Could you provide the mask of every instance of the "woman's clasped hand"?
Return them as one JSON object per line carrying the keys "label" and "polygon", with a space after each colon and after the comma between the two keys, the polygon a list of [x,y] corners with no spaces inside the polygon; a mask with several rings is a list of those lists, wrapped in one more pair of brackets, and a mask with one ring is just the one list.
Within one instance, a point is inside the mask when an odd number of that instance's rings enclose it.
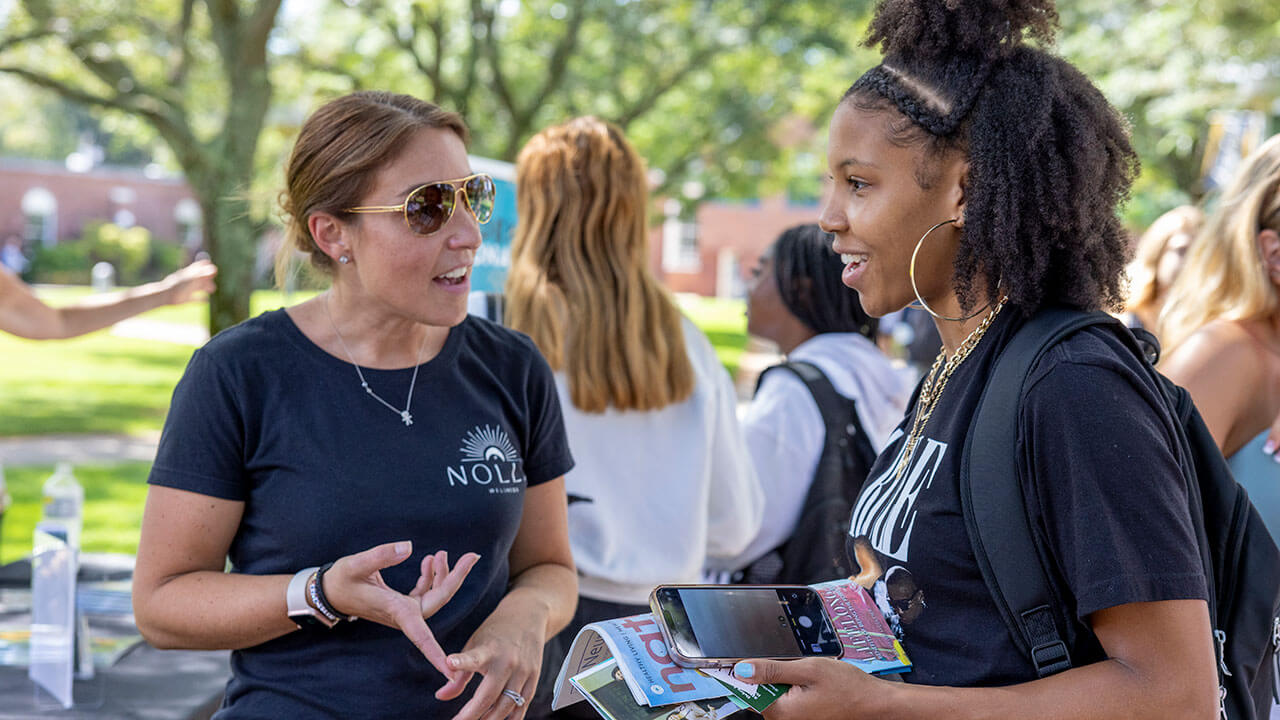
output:
{"label": "woman's clasped hand", "polygon": [[401,630],[423,654],[431,664],[452,681],[461,674],[447,662],[445,654],[425,621],[449,602],[479,558],[476,553],[465,553],[450,570],[447,552],[442,550],[425,556],[421,563],[421,574],[413,589],[406,595],[388,587],[382,576],[382,569],[398,564],[408,558],[413,550],[409,540],[381,545],[338,559],[324,576],[325,594],[332,607],[339,615],[367,620]]}

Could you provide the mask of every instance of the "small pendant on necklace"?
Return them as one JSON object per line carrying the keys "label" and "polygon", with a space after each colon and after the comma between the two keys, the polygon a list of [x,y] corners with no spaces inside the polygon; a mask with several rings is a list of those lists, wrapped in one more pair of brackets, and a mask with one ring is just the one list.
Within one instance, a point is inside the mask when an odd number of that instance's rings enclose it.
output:
{"label": "small pendant on necklace", "polygon": [[407,408],[406,410],[400,411],[401,418],[405,425],[409,426],[413,424],[412,416]]}

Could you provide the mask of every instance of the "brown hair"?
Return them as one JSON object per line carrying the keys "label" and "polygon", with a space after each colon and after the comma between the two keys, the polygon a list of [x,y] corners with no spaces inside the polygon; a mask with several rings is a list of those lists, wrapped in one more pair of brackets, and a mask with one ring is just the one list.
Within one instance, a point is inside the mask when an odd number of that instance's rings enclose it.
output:
{"label": "brown hair", "polygon": [[507,324],[530,335],[553,368],[567,372],[572,405],[587,412],[658,409],[687,399],[694,392],[694,371],[686,352],[680,311],[648,269],[647,182],[644,163],[616,126],[590,116],[545,129],[528,142],[517,159],[517,224],[513,237],[511,265],[506,284]]}
{"label": "brown hair", "polygon": [[1134,258],[1128,266],[1129,290],[1125,310],[1137,314],[1157,314],[1170,287],[1159,287],[1157,272],[1162,258],[1171,239],[1182,232],[1194,237],[1204,224],[1204,214],[1197,206],[1183,205],[1169,210],[1157,218],[1138,239]]}
{"label": "brown hair", "polygon": [[1168,354],[1197,330],[1216,319],[1239,320],[1271,317],[1280,312],[1280,295],[1270,279],[1258,246],[1258,235],[1264,230],[1280,231],[1280,133],[1266,141],[1244,160],[1241,168],[1219,198],[1215,208],[1188,249],[1183,268],[1169,290],[1167,300],[1159,320],[1159,336]]}
{"label": "brown hair", "polygon": [[468,129],[460,115],[408,95],[379,91],[359,91],[329,101],[313,113],[302,126],[286,168],[286,187],[280,197],[286,236],[275,256],[276,285],[283,285],[294,251],[308,252],[312,265],[325,274],[332,273],[333,261],[315,243],[306,224],[311,213],[322,212],[343,215],[345,208],[357,205],[372,183],[374,174],[385,165],[403,145],[408,134],[420,129],[433,128],[452,130],[466,143],[469,139]]}

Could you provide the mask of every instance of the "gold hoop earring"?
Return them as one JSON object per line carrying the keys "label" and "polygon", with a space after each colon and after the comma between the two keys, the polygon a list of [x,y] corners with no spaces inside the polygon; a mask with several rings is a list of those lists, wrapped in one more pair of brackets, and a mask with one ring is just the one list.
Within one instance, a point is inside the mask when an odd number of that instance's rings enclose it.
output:
{"label": "gold hoop earring", "polygon": [[936,319],[953,322],[962,322],[974,318],[989,307],[990,303],[967,316],[959,317],[949,317],[941,315],[928,306],[918,289],[914,270],[918,254],[925,239],[935,230],[944,225],[958,222],[958,218],[953,218],[938,223],[927,230],[917,243],[911,257],[909,268],[909,278],[912,285],[913,291],[920,308]]}

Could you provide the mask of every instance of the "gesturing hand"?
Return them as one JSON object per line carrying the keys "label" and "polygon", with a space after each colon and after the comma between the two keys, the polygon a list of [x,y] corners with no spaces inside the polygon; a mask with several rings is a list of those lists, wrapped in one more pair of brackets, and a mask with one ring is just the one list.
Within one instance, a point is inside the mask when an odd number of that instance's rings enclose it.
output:
{"label": "gesturing hand", "polygon": [[215,288],[214,278],[219,270],[211,261],[201,259],[194,262],[187,266],[168,275],[162,282],[167,285],[168,299],[169,304],[180,304],[190,301],[199,293],[211,293]]}
{"label": "gesturing hand", "polygon": [[352,615],[401,630],[423,654],[429,662],[447,678],[452,679],[460,673],[447,663],[445,654],[432,634],[425,621],[451,599],[480,556],[470,552],[461,557],[452,570],[448,568],[448,556],[443,550],[423,558],[420,579],[408,595],[400,593],[387,586],[381,575],[381,570],[404,561],[412,553],[412,545],[408,540],[376,546],[368,550],[341,558],[324,574],[324,593],[333,609],[341,615]]}

